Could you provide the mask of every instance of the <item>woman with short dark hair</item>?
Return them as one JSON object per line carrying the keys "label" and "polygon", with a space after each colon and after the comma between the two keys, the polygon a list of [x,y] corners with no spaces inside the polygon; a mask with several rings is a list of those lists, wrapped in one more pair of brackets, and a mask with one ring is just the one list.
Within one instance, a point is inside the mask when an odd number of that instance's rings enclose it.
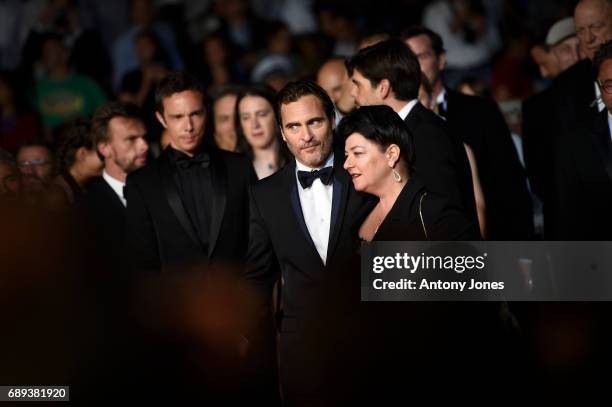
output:
{"label": "woman with short dark hair", "polygon": [[[363,106],[344,118],[337,129],[337,136],[345,140],[345,149],[346,159],[344,167],[351,175],[355,189],[378,197],[379,201],[359,229],[359,236],[364,240],[402,241],[409,240],[480,240],[478,229],[461,209],[450,205],[447,200],[428,191],[426,186],[418,179],[418,170],[415,166],[412,136],[403,120],[388,106]],[[418,157],[422,161],[428,157]]]}
{"label": "woman with short dark hair", "polygon": [[103,167],[103,163],[99,157],[91,130],[91,123],[89,118],[81,118],[67,124],[61,132],[61,136],[60,145],[58,150],[59,174],[53,182],[60,187],[65,194],[69,203],[77,203],[81,198],[84,192],[86,184],[94,177],[101,175]]}

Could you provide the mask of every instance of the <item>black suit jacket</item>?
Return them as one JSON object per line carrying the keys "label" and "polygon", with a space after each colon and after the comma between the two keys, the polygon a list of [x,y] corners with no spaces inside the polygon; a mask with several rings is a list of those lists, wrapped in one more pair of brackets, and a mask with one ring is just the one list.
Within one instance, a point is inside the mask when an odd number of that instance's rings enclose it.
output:
{"label": "black suit jacket", "polygon": [[553,92],[553,115],[549,118],[551,126],[550,131],[556,131],[563,138],[570,136],[576,132],[578,126],[582,123],[591,119],[597,115],[597,106],[594,102],[595,98],[595,79],[592,64],[590,60],[586,59],[577,63],[559,75],[553,82],[552,88]]}
{"label": "black suit jacket", "polygon": [[211,220],[208,251],[204,252],[203,246],[181,200],[175,180],[173,168],[166,150],[156,159],[128,176],[126,185],[128,245],[136,271],[166,271],[174,268],[187,267],[198,264],[207,259],[208,263],[227,262],[241,262],[245,259],[248,235],[248,187],[252,177],[252,165],[244,156],[211,148],[209,167],[213,192]]}
{"label": "black suit jacket", "polygon": [[415,159],[415,172],[430,191],[447,198],[454,205],[464,208],[469,216],[477,220],[475,201],[471,172],[467,155],[460,139],[451,135],[444,120],[428,109],[417,103],[404,120],[413,136]]}
{"label": "black suit jacket", "polygon": [[[281,299],[283,311],[281,324],[280,359],[280,372],[285,394],[288,399],[316,394],[321,371],[313,367],[312,348],[303,344],[304,334],[304,320],[321,317],[318,308],[321,292],[325,285],[340,272],[351,267],[357,258],[358,229],[374,204],[373,198],[354,190],[349,174],[342,167],[343,153],[335,151],[332,209],[327,259],[324,265],[311,239],[303,216],[299,199],[295,160],[291,160],[285,167],[275,174],[258,182],[251,188],[251,208],[250,235],[247,266],[244,277],[246,281],[255,287],[261,294],[259,303],[254,305],[249,311],[253,313],[249,335],[253,336],[269,318],[270,312],[269,300],[274,283],[281,277],[283,282]],[[357,282],[355,292],[358,298],[359,269],[355,269],[352,280]]]}
{"label": "black suit jacket", "polygon": [[101,177],[96,177],[90,181],[87,187],[87,191],[84,197],[84,202],[86,211],[90,224],[94,229],[94,235],[97,239],[101,249],[99,252],[106,261],[109,267],[118,268],[125,266],[124,262],[126,234],[126,222],[125,217],[126,209],[118,196],[108,183]]}
{"label": "black suit jacket", "polygon": [[501,112],[494,102],[486,99],[462,94],[453,90],[446,89],[447,108],[446,119],[450,132],[472,148],[477,163],[480,180],[486,204],[486,219],[487,239],[492,240],[523,240],[531,238],[533,234],[533,212],[529,193],[526,182],[526,174],[520,163],[509,129]]}
{"label": "black suit jacket", "polygon": [[608,123],[608,113],[606,109],[598,115],[577,134],[568,140],[564,140],[559,153],[557,177],[557,197],[559,209],[558,239],[563,240],[612,240],[612,145],[610,131]]}
{"label": "black suit jacket", "polygon": [[443,241],[463,240],[472,241],[480,240],[480,235],[478,227],[467,215],[463,209],[450,205],[446,199],[428,191],[425,186],[415,175],[404,187],[393,206],[381,224],[373,240],[378,241],[418,241],[422,240]]}

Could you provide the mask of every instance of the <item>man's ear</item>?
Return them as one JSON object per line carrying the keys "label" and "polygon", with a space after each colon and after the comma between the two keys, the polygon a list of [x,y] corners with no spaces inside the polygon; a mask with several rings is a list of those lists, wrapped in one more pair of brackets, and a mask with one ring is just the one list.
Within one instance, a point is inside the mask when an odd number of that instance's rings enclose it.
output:
{"label": "man's ear", "polygon": [[156,111],[155,114],[157,119],[161,124],[164,128],[167,128],[167,125],[162,115],[159,111]]}
{"label": "man's ear", "polygon": [[382,100],[386,99],[390,94],[391,90],[391,86],[389,80],[387,79],[382,79],[379,83],[377,87],[378,97]]}
{"label": "man's ear", "polygon": [[283,141],[286,142],[287,142],[287,140],[284,134],[284,133],[283,129],[281,125],[279,125],[279,127]]}
{"label": "man's ear", "polygon": [[441,54],[440,54],[438,62],[438,70],[441,72],[445,70],[447,65],[447,60],[446,53],[444,52]]}
{"label": "man's ear", "polygon": [[105,158],[109,158],[108,157],[110,154],[110,148],[107,142],[103,141],[102,141],[98,143],[97,148],[98,153]]}

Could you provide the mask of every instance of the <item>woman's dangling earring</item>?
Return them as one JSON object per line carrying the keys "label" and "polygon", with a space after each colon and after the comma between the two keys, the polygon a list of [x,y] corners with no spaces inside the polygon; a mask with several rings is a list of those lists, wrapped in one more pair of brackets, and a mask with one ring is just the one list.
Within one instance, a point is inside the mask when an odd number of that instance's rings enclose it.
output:
{"label": "woman's dangling earring", "polygon": [[402,178],[400,174],[393,168],[392,171],[393,177],[396,182],[400,183],[402,180]]}

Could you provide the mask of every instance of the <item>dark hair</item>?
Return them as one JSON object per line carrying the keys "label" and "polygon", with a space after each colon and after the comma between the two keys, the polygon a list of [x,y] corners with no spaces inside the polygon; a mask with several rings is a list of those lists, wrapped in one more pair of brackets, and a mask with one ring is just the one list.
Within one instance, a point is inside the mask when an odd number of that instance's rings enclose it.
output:
{"label": "dark hair", "polygon": [[[252,148],[247,141],[241,124],[239,106],[242,99],[249,96],[262,97],[269,103],[272,109],[272,113],[276,115],[276,112],[274,108],[275,99],[276,95],[274,90],[267,85],[257,84],[245,88],[238,94],[235,107],[235,128],[237,139],[236,151],[246,153],[252,160],[253,156]],[[288,152],[285,144],[282,140],[280,130],[278,126],[275,126],[275,136],[278,142],[277,167],[280,168],[288,159]],[[277,119],[275,123],[279,123]]]}
{"label": "dark hair", "polygon": [[409,174],[413,173],[414,157],[413,137],[405,123],[393,109],[385,105],[375,105],[373,106],[363,106],[343,118],[336,129],[336,134],[339,139],[345,141],[352,133],[358,133],[367,139],[379,145],[382,151],[392,144],[396,144],[400,150],[400,155],[399,160],[404,163]]}
{"label": "dark hair", "polygon": [[213,92],[211,96],[212,100],[212,106],[219,100],[226,96],[231,95],[237,96],[243,91],[243,87],[239,85],[230,84],[228,85],[223,85],[219,87]]}
{"label": "dark hair", "polygon": [[168,67],[170,59],[160,41],[156,33],[151,29],[147,28],[143,28],[137,32],[135,38],[135,42],[142,38],[149,39],[153,43],[154,47],[154,54],[153,58],[154,62],[163,64]]}
{"label": "dark hair", "polygon": [[[141,111],[139,107],[131,103],[115,101],[116,102],[110,102],[97,109],[92,118],[91,123],[91,130],[93,141],[96,146],[102,142],[108,142],[110,139],[108,132],[109,123],[113,118],[120,117],[138,120],[144,123],[144,119]],[[99,154],[100,157],[103,161],[104,157]]]}
{"label": "dark hair", "polygon": [[297,101],[304,96],[312,95],[319,99],[322,105],[326,115],[331,124],[335,123],[335,108],[333,102],[323,88],[311,81],[305,80],[292,81],[286,85],[278,92],[274,106],[277,121],[280,127],[282,127],[281,107],[282,105],[292,103]]}
{"label": "dark hair", "polygon": [[158,84],[156,88],[155,97],[156,109],[162,116],[164,112],[163,107],[163,99],[169,97],[174,94],[186,91],[193,91],[201,94],[204,102],[205,102],[205,92],[201,83],[192,75],[183,71],[172,71],[165,76]]}
{"label": "dark hair", "polygon": [[600,69],[605,60],[612,59],[612,41],[608,41],[600,46],[596,53],[594,57],[593,64],[595,74],[598,75]]}
{"label": "dark hair", "polygon": [[390,82],[391,87],[396,99],[406,101],[417,98],[420,84],[421,74],[420,65],[414,53],[410,50],[408,46],[398,39],[390,39],[362,49],[354,56],[345,63],[350,76],[356,69],[375,86],[379,84],[381,80],[386,79]]}
{"label": "dark hair", "polygon": [[91,129],[91,120],[88,116],[82,118],[78,118],[63,125],[59,133],[61,135],[57,155],[59,169],[66,171],[73,165],[76,159],[76,154],[78,149],[83,147],[94,152],[96,145],[92,136]]}
{"label": "dark hair", "polygon": [[443,45],[443,41],[440,35],[428,28],[423,26],[414,25],[407,28],[402,31],[400,35],[400,39],[405,42],[407,40],[418,36],[423,35],[427,36],[430,40],[431,46],[436,55],[439,56],[446,52]]}
{"label": "dark hair", "polygon": [[11,154],[7,151],[1,148],[0,149],[0,163],[7,163],[11,165],[11,167],[15,167],[16,166],[15,159],[12,154]]}

